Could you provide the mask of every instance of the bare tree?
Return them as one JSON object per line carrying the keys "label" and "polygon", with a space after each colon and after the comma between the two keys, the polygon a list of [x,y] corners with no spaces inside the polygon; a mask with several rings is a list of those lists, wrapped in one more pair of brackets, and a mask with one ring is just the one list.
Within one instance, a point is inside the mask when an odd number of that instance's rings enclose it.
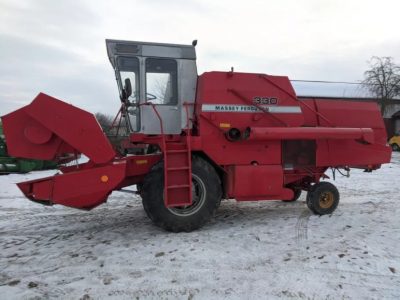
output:
{"label": "bare tree", "polygon": [[123,116],[119,119],[116,120],[115,124],[113,124],[114,118],[113,116],[97,112],[95,116],[101,127],[103,131],[108,137],[113,136],[126,136],[129,134],[129,130],[127,126],[126,121]]}
{"label": "bare tree", "polygon": [[110,128],[112,124],[113,120],[113,118],[112,116],[101,113],[99,113],[99,112],[95,114],[95,116],[100,125],[104,132],[107,132]]}
{"label": "bare tree", "polygon": [[386,112],[386,108],[389,100],[400,96],[400,66],[395,64],[392,57],[379,57],[373,56],[368,63],[370,68],[369,70],[365,71],[364,75],[364,79],[362,83],[364,87],[376,97],[379,99],[379,102],[381,109],[382,116]]}

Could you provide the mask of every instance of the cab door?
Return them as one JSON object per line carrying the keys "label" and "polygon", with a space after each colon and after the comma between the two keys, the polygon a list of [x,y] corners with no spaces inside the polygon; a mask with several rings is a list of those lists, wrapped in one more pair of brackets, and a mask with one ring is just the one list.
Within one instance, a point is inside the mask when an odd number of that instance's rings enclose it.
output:
{"label": "cab door", "polygon": [[[146,103],[153,103],[162,121],[163,127],[164,134],[177,134],[181,133],[181,114],[178,95],[178,68],[176,59],[164,58],[156,58],[148,57],[144,59],[143,93],[142,97]],[[156,113],[151,105],[143,105],[141,108],[141,132],[145,134],[160,134],[161,130],[160,121]]]}

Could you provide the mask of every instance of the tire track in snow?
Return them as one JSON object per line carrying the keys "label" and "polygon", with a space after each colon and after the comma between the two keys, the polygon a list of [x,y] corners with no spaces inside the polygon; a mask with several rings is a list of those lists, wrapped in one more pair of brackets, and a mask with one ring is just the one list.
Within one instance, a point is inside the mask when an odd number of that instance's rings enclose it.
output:
{"label": "tire track in snow", "polygon": [[306,245],[308,237],[308,224],[311,213],[308,209],[305,209],[299,216],[296,225],[296,242],[298,246],[299,249],[304,253],[306,249]]}

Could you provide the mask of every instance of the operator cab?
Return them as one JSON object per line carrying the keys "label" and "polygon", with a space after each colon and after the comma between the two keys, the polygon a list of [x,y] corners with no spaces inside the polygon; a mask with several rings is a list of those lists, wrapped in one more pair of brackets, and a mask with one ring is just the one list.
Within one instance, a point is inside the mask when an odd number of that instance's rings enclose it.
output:
{"label": "operator cab", "polygon": [[[152,106],[144,104],[153,103],[163,123],[163,133],[168,134],[180,134],[183,128],[187,128],[188,118],[183,103],[194,104],[196,92],[197,79],[196,56],[194,45],[182,45],[116,40],[106,40],[107,51],[110,61],[114,69],[121,99],[126,105],[125,117],[131,132],[150,134],[161,134],[160,121]],[[188,105],[189,116],[193,114],[193,105]]]}

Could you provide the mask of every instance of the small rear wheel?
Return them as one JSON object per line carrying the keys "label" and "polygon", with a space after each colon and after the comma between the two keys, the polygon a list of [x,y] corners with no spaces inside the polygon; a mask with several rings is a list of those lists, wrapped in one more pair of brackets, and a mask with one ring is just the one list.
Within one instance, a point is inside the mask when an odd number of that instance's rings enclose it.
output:
{"label": "small rear wheel", "polygon": [[398,144],[394,143],[390,145],[392,146],[391,147],[393,151],[400,151],[400,146]]}
{"label": "small rear wheel", "polygon": [[308,192],[306,201],[308,208],[316,214],[321,215],[330,214],[338,207],[340,197],[337,188],[332,184],[328,182],[321,182],[312,186]]}

